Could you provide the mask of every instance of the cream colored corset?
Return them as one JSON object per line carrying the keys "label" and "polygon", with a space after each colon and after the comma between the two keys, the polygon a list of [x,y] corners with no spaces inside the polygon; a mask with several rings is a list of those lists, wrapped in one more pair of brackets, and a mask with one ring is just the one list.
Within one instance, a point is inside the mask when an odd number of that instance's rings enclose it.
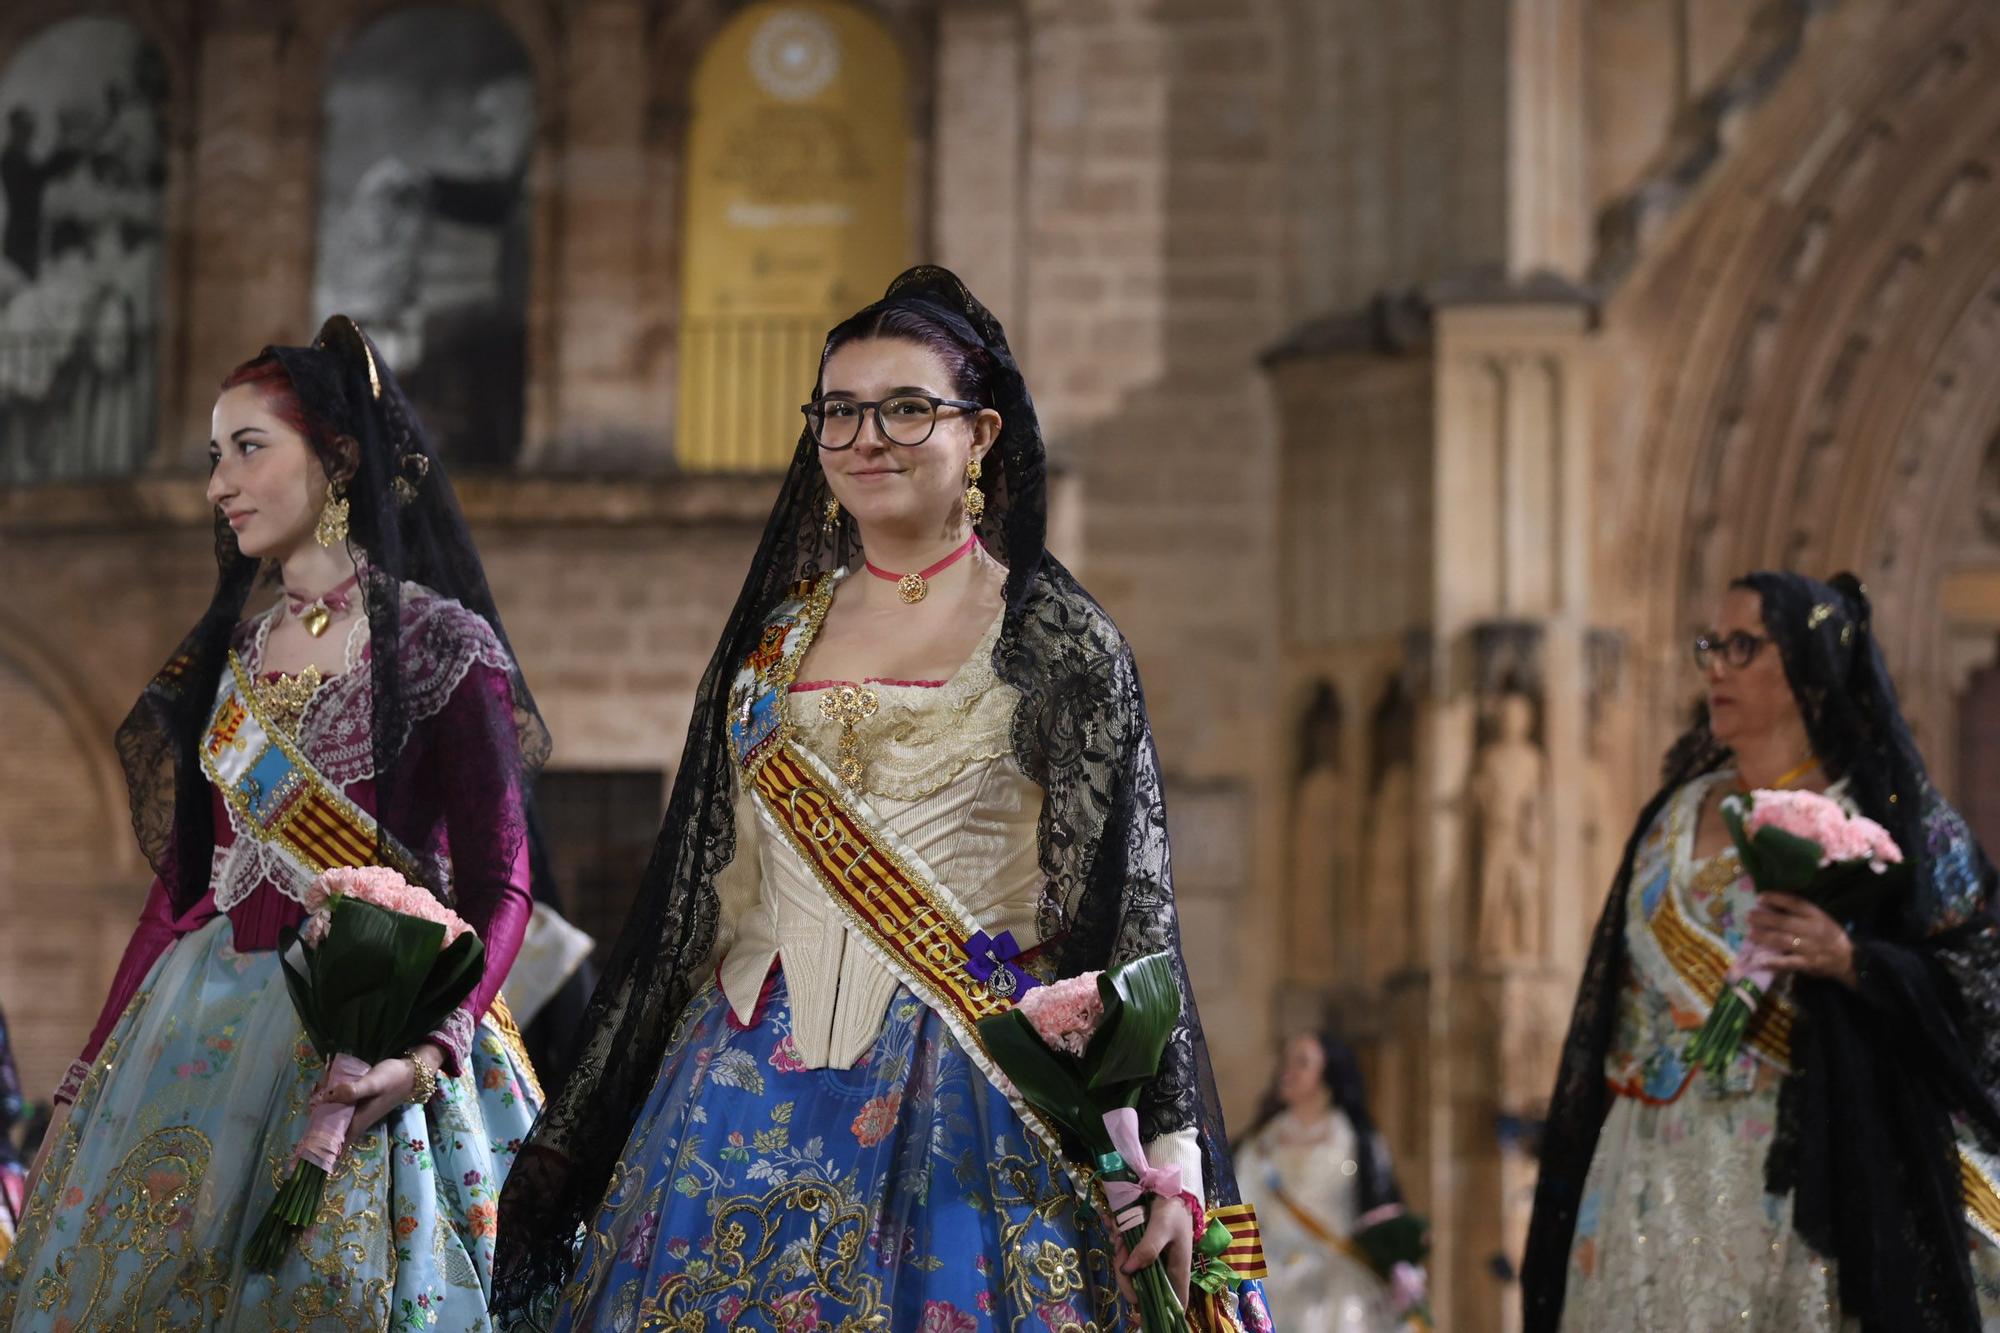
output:
{"label": "cream colored corset", "polygon": [[[990,631],[965,668],[943,687],[873,684],[879,711],[858,725],[859,753],[865,764],[861,786],[875,821],[914,851],[990,935],[1009,930],[1024,951],[1036,942],[1035,919],[1041,881],[1036,840],[1043,790],[1023,776],[1012,758],[1011,729],[1017,692],[996,677],[990,663],[994,634]],[[773,957],[780,959],[790,998],[794,1044],[808,1068],[850,1068],[874,1043],[898,981],[853,938],[852,928],[775,825],[739,795],[737,854],[720,882],[726,934],[721,984],[739,1020],[749,1021]],[[803,689],[789,695],[789,717],[801,743],[832,766],[838,757],[842,725],[821,715],[822,689]],[[743,835],[755,826],[754,843]]]}

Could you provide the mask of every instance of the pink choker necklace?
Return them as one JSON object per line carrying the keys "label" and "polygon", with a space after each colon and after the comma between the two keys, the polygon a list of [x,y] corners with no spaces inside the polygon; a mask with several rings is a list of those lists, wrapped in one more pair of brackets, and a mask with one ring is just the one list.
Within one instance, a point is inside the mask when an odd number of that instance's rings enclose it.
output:
{"label": "pink choker necklace", "polygon": [[882,569],[869,560],[864,562],[867,570],[877,577],[897,584],[900,597],[907,604],[917,604],[927,596],[930,579],[963,558],[981,543],[976,533],[968,536],[962,544],[946,556],[919,572],[900,574]]}
{"label": "pink choker necklace", "polygon": [[351,600],[347,594],[358,582],[361,573],[357,572],[329,591],[316,595],[295,593],[291,588],[284,589],[288,612],[301,623],[311,637],[316,639],[323,636],[330,624],[334,613],[344,613],[351,608]]}

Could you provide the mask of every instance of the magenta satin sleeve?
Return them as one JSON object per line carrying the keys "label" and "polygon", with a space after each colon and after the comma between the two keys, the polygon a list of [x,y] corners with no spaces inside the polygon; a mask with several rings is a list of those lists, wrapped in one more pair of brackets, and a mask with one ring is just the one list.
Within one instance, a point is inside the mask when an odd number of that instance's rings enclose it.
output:
{"label": "magenta satin sleeve", "polygon": [[135,929],[125,949],[101,1013],[83,1049],[54,1095],[55,1102],[74,1102],[82,1081],[99,1055],[104,1042],[156,962],[174,940],[215,914],[212,895],[208,895],[177,920],[162,881],[155,877]]}
{"label": "magenta satin sleeve", "polygon": [[475,1023],[487,1013],[518,953],[532,909],[530,864],[511,683],[505,672],[483,664],[473,666],[441,714],[430,755],[431,776],[442,796],[457,910],[484,942],[485,964],[482,980],[466,1002],[433,1038],[445,1052],[446,1071],[456,1075],[469,1052]]}

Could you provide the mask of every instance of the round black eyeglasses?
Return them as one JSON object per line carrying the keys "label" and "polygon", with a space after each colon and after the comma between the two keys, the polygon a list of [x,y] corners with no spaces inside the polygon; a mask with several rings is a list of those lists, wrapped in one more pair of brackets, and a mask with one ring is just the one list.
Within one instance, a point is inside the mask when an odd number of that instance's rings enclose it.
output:
{"label": "round black eyeglasses", "polygon": [[981,410],[982,404],[921,394],[904,394],[877,401],[860,401],[841,398],[824,398],[801,406],[811,436],[819,448],[830,451],[846,450],[856,443],[865,414],[873,409],[882,438],[898,446],[913,447],[926,443],[935,430],[940,409],[948,407],[971,411]]}

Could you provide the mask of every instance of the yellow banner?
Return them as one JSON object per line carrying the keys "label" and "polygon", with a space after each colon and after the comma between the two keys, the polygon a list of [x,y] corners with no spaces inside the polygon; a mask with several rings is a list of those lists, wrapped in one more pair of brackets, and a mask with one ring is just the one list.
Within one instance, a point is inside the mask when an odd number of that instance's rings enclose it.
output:
{"label": "yellow banner", "polygon": [[694,80],[689,141],[676,453],[682,466],[698,471],[779,469],[788,462],[804,422],[796,407],[809,398],[825,329],[874,298],[908,261],[907,81],[903,54],[888,27],[857,6],[823,0],[748,5],[724,28],[702,59]]}

